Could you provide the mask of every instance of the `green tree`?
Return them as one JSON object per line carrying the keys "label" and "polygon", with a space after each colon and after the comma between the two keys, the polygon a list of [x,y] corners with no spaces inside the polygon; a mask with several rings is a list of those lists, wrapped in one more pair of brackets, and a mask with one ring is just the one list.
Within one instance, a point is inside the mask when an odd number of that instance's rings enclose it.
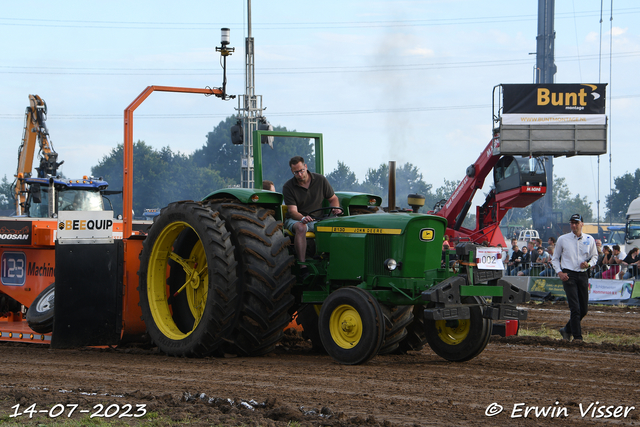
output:
{"label": "green tree", "polygon": [[387,206],[388,184],[389,169],[387,164],[381,164],[377,169],[369,168],[366,173],[364,181],[362,182],[361,191],[363,192],[381,196],[383,199],[383,205]]}
{"label": "green tree", "polygon": [[516,226],[519,227],[530,228],[532,223],[532,210],[531,205],[524,208],[513,208],[509,210],[504,217],[500,225],[507,227],[511,226],[512,227]]}
{"label": "green tree", "polygon": [[352,191],[356,192],[360,190],[360,185],[355,175],[345,163],[338,161],[338,165],[336,169],[326,175],[327,179],[334,189],[336,191]]}
{"label": "green tree", "polygon": [[631,202],[640,195],[640,169],[637,169],[633,174],[627,173],[614,179],[614,188],[611,194],[606,196],[607,218],[614,222],[624,222],[626,218],[626,213]]}
{"label": "green tree", "polygon": [[[396,207],[400,207],[409,208],[407,201],[409,194],[419,194],[425,197],[425,206],[419,210],[423,212],[430,210],[435,200],[435,196],[431,191],[432,185],[424,182],[423,177],[418,168],[410,163],[406,163],[396,168]],[[362,192],[378,195],[383,198],[383,206],[388,206],[389,168],[388,164],[381,164],[377,169],[369,168],[366,174],[365,179],[361,185],[360,190]]]}
{"label": "green tree", "polygon": [[459,184],[459,181],[450,181],[444,178],[443,185],[439,187],[435,190],[435,194],[436,202],[445,201],[451,196]]}
{"label": "green tree", "polygon": [[593,222],[593,212],[591,207],[591,203],[587,201],[587,197],[582,197],[578,194],[573,198],[564,177],[558,177],[554,174],[553,197],[553,202],[554,210],[562,212],[563,221],[568,221],[568,218],[575,213],[580,213],[583,217],[584,222]]}
{"label": "green tree", "polygon": [[6,174],[5,174],[0,183],[0,210],[9,210],[14,207],[14,195],[12,185],[12,183],[8,181]]}
{"label": "green tree", "polygon": [[[561,218],[558,218],[559,221],[567,222],[569,217],[575,213],[581,213],[585,222],[590,222],[594,221],[593,211],[591,207],[591,203],[587,201],[587,197],[580,197],[580,195],[573,196],[571,193],[564,177],[554,176],[553,194],[552,199],[555,212],[561,213]],[[514,208],[509,210],[500,225],[504,228],[517,226],[519,227],[530,228],[532,225],[532,207],[530,205],[524,208]]]}
{"label": "green tree", "polygon": [[[230,134],[231,126],[235,125],[238,120],[238,116],[230,116],[214,127],[213,131],[208,133],[206,142],[202,148],[195,150],[192,156],[195,166],[218,171],[221,177],[226,180],[237,184],[241,183],[241,160],[243,153],[243,146],[232,144]],[[276,189],[281,191],[283,184],[292,177],[288,161],[295,156],[302,156],[312,172],[315,170],[314,142],[307,139],[299,138],[279,137],[274,139],[273,150],[266,143],[261,146],[262,150],[263,178],[274,182]],[[286,127],[273,127],[277,131],[287,131]]]}
{"label": "green tree", "polygon": [[418,211],[424,213],[432,208],[436,198],[432,191],[432,185],[424,182],[422,174],[417,167],[408,162],[396,169],[396,205],[408,207],[408,194],[418,194],[425,197],[425,205]]}
{"label": "green tree", "polygon": [[[457,188],[460,183],[456,181],[452,181],[444,179],[443,181],[443,185],[437,188],[434,195],[434,206],[436,202],[440,204],[448,200]],[[472,230],[476,228],[476,216],[474,211],[473,213],[471,208],[467,213],[461,227],[467,228]],[[449,224],[452,228],[454,224]]]}
{"label": "green tree", "polygon": [[192,156],[195,166],[207,168],[215,170],[219,172],[221,176],[239,183],[241,175],[241,159],[243,152],[243,146],[232,144],[230,136],[230,128],[235,124],[238,119],[236,116],[229,116],[212,129],[206,136],[206,141],[202,148],[195,150]]}
{"label": "green tree", "polygon": [[[156,208],[165,206],[172,201],[183,200],[197,200],[201,199],[214,190],[231,186],[232,182],[221,177],[218,172],[207,168],[194,166],[193,161],[190,157],[180,153],[175,153],[167,146],[157,151],[143,141],[139,141],[134,144],[133,151],[133,209],[136,217],[140,217],[145,208]],[[123,145],[121,143],[92,168],[92,175],[103,177],[110,185],[109,190],[121,190],[123,185]],[[110,196],[115,213],[122,213],[122,195]]]}

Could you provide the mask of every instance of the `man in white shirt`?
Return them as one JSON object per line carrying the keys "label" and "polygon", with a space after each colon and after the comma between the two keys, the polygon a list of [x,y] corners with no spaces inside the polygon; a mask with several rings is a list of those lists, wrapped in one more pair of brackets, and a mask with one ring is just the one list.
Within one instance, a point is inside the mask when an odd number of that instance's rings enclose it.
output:
{"label": "man in white shirt", "polygon": [[592,236],[582,233],[583,221],[581,214],[573,214],[570,219],[571,232],[559,237],[555,247],[552,263],[555,270],[562,281],[570,311],[570,318],[566,326],[559,331],[563,339],[570,340],[573,334],[574,341],[582,341],[581,322],[588,310],[588,269],[596,265],[598,255],[595,242]]}
{"label": "man in white shirt", "polygon": [[616,270],[618,271],[622,271],[620,275],[620,279],[622,277],[625,272],[626,274],[626,265],[624,265],[624,260],[627,256],[627,253],[623,250],[622,250],[620,246],[616,244],[612,247],[612,251],[614,256],[613,259],[619,266]]}

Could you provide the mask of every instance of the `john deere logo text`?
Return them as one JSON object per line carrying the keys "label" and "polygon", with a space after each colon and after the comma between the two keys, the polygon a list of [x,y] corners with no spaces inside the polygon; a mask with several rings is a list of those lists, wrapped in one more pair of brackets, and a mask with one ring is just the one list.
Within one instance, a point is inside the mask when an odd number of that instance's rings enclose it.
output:
{"label": "john deere logo text", "polygon": [[82,230],[80,231],[89,230],[106,230],[112,228],[113,220],[67,220],[65,221],[61,221],[58,226],[59,230]]}

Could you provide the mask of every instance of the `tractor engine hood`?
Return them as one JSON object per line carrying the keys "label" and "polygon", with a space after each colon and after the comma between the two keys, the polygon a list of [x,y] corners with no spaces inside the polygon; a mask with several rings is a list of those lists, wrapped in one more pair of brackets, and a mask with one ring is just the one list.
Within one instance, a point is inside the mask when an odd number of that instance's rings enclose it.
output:
{"label": "tractor engine hood", "polygon": [[[405,277],[424,278],[425,271],[439,268],[442,254],[442,242],[447,223],[445,219],[439,216],[408,213],[385,213],[332,218],[321,220],[315,226],[317,252],[330,255],[328,274],[330,279],[361,280],[367,276],[380,275],[395,277]],[[395,267],[387,265],[395,262]]]}

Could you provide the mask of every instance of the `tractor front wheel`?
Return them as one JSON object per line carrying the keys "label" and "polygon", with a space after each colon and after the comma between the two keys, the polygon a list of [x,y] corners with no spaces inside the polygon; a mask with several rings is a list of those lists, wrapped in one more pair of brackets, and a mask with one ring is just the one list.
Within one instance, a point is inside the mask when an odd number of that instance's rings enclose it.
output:
{"label": "tractor front wheel", "polygon": [[385,333],[383,312],[378,302],[371,294],[364,290],[356,287],[343,287],[330,294],[323,304],[319,316],[319,328],[321,340],[326,351],[334,360],[342,364],[352,365],[365,363],[378,353],[382,345]]}
{"label": "tractor front wheel", "polygon": [[486,346],[490,337],[493,321],[483,318],[482,307],[484,300],[480,297],[466,297],[462,303],[470,305],[470,318],[454,320],[425,320],[425,330],[427,342],[435,353],[449,361],[460,362],[469,360],[480,354]]}

